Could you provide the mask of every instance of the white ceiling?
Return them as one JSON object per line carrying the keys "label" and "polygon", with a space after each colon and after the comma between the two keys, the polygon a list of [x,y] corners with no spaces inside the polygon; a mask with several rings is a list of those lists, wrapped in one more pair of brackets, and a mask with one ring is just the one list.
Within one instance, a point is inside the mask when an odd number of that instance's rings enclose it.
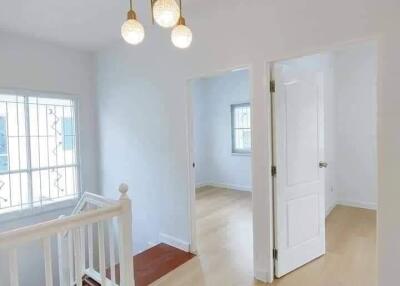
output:
{"label": "white ceiling", "polygon": [[[121,41],[120,32],[120,27],[126,16],[126,13],[129,7],[129,0],[0,0],[0,30],[26,35],[41,39],[59,43],[63,45],[86,50],[97,50],[116,42]],[[150,0],[135,0],[134,3],[138,16],[145,27],[151,25],[150,10]],[[198,3],[199,0],[186,0],[182,3],[189,6]]]}

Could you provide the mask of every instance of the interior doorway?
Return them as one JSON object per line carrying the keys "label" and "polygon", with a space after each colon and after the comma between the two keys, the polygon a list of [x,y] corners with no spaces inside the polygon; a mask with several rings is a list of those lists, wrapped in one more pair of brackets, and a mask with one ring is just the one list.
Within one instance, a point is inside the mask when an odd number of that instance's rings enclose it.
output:
{"label": "interior doorway", "polygon": [[[208,262],[205,271],[228,274],[237,267],[241,267],[242,271],[249,273],[253,273],[252,188],[252,177],[251,132],[250,73],[248,68],[240,68],[208,76],[192,79],[189,83],[190,107],[189,116],[191,123],[192,156],[194,171],[192,180],[195,184],[194,189],[194,201],[191,208],[192,225],[195,229],[191,241],[196,243],[196,252]],[[232,275],[226,275],[226,279],[231,279]]]}
{"label": "interior doorway", "polygon": [[[332,275],[324,275],[331,271],[339,273],[336,283],[364,285],[374,285],[376,278],[376,217],[378,185],[377,180],[377,47],[375,42],[366,42],[344,48],[293,59],[275,62],[271,67],[272,129],[274,177],[273,183],[274,209],[274,248],[275,276],[282,281],[293,280],[293,277],[320,269],[318,284],[307,285],[324,285],[332,282]],[[343,276],[342,268],[346,270]]]}

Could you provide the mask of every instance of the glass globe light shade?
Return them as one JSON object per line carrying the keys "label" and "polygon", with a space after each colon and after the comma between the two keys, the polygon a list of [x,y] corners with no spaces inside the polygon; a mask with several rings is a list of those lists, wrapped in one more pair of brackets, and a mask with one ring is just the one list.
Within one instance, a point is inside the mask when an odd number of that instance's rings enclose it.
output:
{"label": "glass globe light shade", "polygon": [[180,10],[178,5],[175,0],[158,0],[154,3],[153,8],[153,16],[156,23],[162,27],[167,28],[173,27],[177,23],[180,16]]}
{"label": "glass globe light shade", "polygon": [[144,38],[145,34],[142,24],[135,19],[128,19],[128,20],[124,22],[121,28],[121,34],[124,40],[128,43],[134,45],[136,45],[142,42]]}
{"label": "glass globe light shade", "polygon": [[192,33],[190,29],[185,25],[183,24],[179,24],[172,30],[171,37],[172,43],[178,48],[184,49],[187,48],[191,45],[192,39]]}

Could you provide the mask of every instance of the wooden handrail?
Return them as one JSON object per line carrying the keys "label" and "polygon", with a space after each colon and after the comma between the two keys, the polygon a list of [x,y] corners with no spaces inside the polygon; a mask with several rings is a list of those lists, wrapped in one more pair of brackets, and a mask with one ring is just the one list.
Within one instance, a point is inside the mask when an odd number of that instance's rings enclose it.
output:
{"label": "wooden handrail", "polygon": [[11,247],[15,246],[34,240],[43,238],[73,229],[86,225],[121,215],[123,211],[122,205],[118,203],[113,205],[97,209],[90,210],[86,212],[77,214],[48,221],[0,233],[0,248]]}
{"label": "wooden handrail", "polygon": [[[120,196],[119,200],[113,200],[91,193],[86,193],[81,197],[71,216],[64,216],[44,222],[7,231],[0,233],[0,249],[4,248],[9,251],[9,269],[11,285],[19,286],[19,278],[17,248],[32,241],[41,240],[44,254],[45,274],[45,286],[53,286],[51,240],[53,236],[57,237],[57,243],[59,286],[77,285],[82,286],[82,277],[86,270],[85,232],[87,227],[88,239],[88,246],[89,266],[92,271],[86,274],[98,278],[103,285],[116,285],[114,272],[109,280],[106,276],[106,255],[105,230],[107,230],[109,238],[110,256],[109,258],[111,265],[115,265],[114,240],[112,231],[113,227],[113,219],[116,218],[120,272],[120,286],[135,286],[132,255],[132,207],[131,202],[127,194],[129,187],[125,184],[121,184],[119,188]],[[93,225],[97,225],[98,245],[100,272],[96,272],[93,267]],[[88,204],[96,208],[87,208]]]}
{"label": "wooden handrail", "polygon": [[71,214],[72,215],[76,214],[83,210],[86,205],[90,204],[94,205],[98,207],[103,207],[111,205],[114,205],[118,203],[118,200],[112,200],[96,194],[88,192],[85,192],[82,196],[73,210]]}

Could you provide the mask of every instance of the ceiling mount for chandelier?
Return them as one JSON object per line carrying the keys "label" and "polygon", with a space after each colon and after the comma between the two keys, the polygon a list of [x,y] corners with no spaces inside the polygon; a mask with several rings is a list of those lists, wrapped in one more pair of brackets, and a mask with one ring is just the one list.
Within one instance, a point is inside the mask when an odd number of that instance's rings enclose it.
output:
{"label": "ceiling mount for chandelier", "polygon": [[[171,42],[178,48],[184,49],[189,47],[192,41],[192,31],[186,26],[185,19],[182,15],[182,0],[179,0],[179,6],[175,0],[150,0],[153,22],[164,28],[173,28],[171,34]],[[143,41],[145,34],[143,26],[137,19],[136,14],[133,8],[132,0],[130,0],[130,9],[127,14],[127,19],[123,24],[121,28],[121,35],[126,42],[133,45],[137,45]]]}

